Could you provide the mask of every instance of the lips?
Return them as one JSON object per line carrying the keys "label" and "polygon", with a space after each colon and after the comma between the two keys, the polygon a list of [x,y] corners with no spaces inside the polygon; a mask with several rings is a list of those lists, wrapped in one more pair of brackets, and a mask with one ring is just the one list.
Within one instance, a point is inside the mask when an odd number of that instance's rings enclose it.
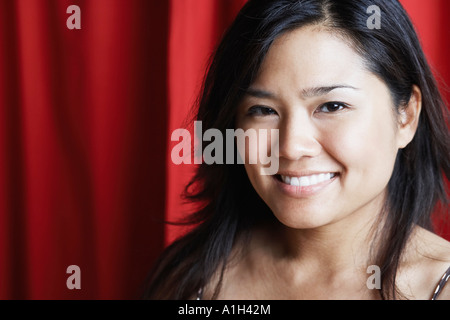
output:
{"label": "lips", "polygon": [[281,175],[277,175],[277,178],[284,183],[288,185],[299,187],[304,187],[313,186],[332,179],[338,174],[334,172],[328,172],[326,173],[321,173],[308,175],[298,176]]}

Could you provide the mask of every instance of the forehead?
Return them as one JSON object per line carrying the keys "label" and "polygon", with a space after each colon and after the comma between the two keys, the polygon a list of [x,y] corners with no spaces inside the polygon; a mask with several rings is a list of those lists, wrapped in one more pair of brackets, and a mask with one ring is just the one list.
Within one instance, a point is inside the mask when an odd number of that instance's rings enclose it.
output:
{"label": "forehead", "polygon": [[357,82],[362,80],[368,73],[362,58],[344,37],[323,27],[310,25],[286,33],[277,38],[270,48],[262,64],[255,82],[267,85],[275,85],[281,78],[287,80],[296,85],[302,87],[327,83],[338,83],[344,80],[347,82],[352,80]]}

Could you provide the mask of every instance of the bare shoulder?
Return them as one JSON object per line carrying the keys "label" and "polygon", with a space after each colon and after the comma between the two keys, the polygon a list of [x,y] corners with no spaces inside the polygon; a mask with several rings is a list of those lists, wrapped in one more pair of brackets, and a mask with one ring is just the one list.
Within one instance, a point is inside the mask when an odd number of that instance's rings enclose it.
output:
{"label": "bare shoulder", "polygon": [[431,256],[430,259],[435,260],[435,269],[437,273],[435,276],[435,290],[441,290],[439,294],[438,299],[443,300],[450,300],[450,274],[449,270],[450,266],[450,242],[443,238],[431,232],[422,229],[420,231],[424,240],[424,244],[429,246],[428,252]]}
{"label": "bare shoulder", "polygon": [[[433,295],[439,284],[443,276],[450,267],[450,242],[434,233],[419,227],[417,227],[414,231],[411,237],[410,244],[407,250],[407,261],[405,264],[403,276],[403,287],[408,295],[414,299],[430,299]],[[450,299],[450,283],[447,283],[442,289],[439,295],[438,299]]]}
{"label": "bare shoulder", "polygon": [[439,264],[443,265],[450,266],[450,242],[447,240],[434,233],[419,227],[418,226],[413,234],[413,240],[418,253],[425,258],[435,262],[438,266]]}

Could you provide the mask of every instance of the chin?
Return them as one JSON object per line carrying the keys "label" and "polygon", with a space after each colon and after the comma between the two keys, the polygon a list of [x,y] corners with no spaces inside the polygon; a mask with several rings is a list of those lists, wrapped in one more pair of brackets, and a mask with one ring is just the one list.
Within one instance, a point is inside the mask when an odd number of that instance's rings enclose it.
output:
{"label": "chin", "polygon": [[287,227],[294,229],[313,229],[325,226],[333,222],[337,218],[330,213],[321,212],[321,210],[310,210],[308,209],[300,210],[280,210],[272,211],[276,219],[282,224]]}

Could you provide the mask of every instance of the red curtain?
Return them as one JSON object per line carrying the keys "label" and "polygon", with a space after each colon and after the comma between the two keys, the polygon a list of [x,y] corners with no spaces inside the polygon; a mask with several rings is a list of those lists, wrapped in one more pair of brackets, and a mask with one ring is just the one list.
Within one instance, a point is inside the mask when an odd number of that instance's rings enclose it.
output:
{"label": "red curtain", "polygon": [[[182,205],[179,195],[193,171],[193,166],[176,166],[170,161],[171,131],[185,126],[186,117],[199,89],[208,57],[222,33],[246,0],[0,0],[0,299],[138,299],[146,275],[153,261],[166,245],[183,232],[181,228],[164,226],[163,220],[176,220],[183,217],[189,208]],[[403,0],[416,25],[431,63],[444,82],[450,83],[450,63],[446,60],[450,53],[447,17],[450,13],[450,2],[443,0],[428,1],[425,6],[421,0]],[[71,5],[77,5],[81,11],[81,29],[69,30],[65,22],[72,15],[65,10]],[[70,265],[79,265],[81,289],[68,289],[66,281],[71,274],[66,271]],[[441,229],[442,234],[448,238],[450,229]]]}

